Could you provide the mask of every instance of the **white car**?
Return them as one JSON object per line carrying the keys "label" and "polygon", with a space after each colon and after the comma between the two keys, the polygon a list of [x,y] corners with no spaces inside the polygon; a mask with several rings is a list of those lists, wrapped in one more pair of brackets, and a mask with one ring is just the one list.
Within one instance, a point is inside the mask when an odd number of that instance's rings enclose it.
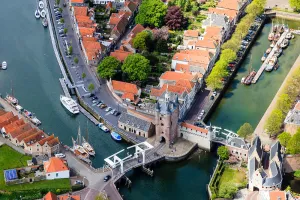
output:
{"label": "white car", "polygon": [[113,108],[109,107],[104,111],[108,112],[112,110],[112,109]]}
{"label": "white car", "polygon": [[213,96],[216,96],[217,94],[217,92],[215,90],[213,93]]}
{"label": "white car", "polygon": [[55,154],[55,157],[60,158],[65,158],[66,157],[65,154],[59,153],[60,154]]}
{"label": "white car", "polygon": [[201,113],[202,115],[205,114],[205,110],[202,110]]}

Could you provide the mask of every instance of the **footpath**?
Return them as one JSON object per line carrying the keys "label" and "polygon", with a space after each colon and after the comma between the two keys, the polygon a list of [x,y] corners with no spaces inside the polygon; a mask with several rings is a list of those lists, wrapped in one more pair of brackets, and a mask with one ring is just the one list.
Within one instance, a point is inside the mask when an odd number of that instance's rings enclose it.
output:
{"label": "footpath", "polygon": [[266,120],[267,120],[271,113],[274,109],[279,96],[283,89],[287,81],[292,75],[297,68],[300,67],[300,54],[290,70],[276,94],[271,103],[264,114],[256,128],[254,132],[254,134],[258,135],[262,141],[263,143],[270,144],[274,141],[270,139],[268,134],[266,133],[265,132],[264,128]]}

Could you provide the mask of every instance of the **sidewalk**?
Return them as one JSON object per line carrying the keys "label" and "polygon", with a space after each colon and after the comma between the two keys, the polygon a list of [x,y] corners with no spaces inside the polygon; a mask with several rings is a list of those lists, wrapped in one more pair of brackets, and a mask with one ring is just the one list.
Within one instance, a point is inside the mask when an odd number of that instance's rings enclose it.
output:
{"label": "sidewalk", "polygon": [[268,134],[264,132],[264,128],[266,120],[267,120],[271,113],[274,109],[276,105],[277,101],[278,98],[286,83],[289,78],[298,67],[300,67],[300,54],[290,70],[288,74],[284,80],[278,91],[261,119],[254,132],[254,134],[257,134],[260,138],[262,141],[262,143],[270,144],[274,141],[270,139]]}

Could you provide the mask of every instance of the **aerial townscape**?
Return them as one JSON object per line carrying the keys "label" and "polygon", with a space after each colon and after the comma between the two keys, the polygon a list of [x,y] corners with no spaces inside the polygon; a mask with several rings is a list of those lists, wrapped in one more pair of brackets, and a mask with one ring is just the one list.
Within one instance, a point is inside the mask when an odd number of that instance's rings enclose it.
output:
{"label": "aerial townscape", "polygon": [[221,199],[250,200],[300,200],[300,0],[29,0],[7,1],[0,9],[0,118],[0,200],[31,200],[35,199],[52,200],[158,200],[173,199],[208,200]]}

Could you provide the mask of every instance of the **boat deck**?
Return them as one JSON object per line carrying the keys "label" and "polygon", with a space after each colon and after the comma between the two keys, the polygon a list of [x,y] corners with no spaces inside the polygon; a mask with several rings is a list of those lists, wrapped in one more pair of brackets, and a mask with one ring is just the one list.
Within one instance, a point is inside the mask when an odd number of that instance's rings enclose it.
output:
{"label": "boat deck", "polygon": [[[271,59],[275,52],[275,48],[273,48],[271,52],[270,52],[268,56],[264,62],[261,66],[259,70],[257,72],[253,80],[252,79],[252,83],[256,83],[262,74],[266,67],[270,59]],[[288,32],[286,31],[284,31],[281,36],[279,40],[277,42],[275,46],[280,45],[281,43],[285,38]]]}

